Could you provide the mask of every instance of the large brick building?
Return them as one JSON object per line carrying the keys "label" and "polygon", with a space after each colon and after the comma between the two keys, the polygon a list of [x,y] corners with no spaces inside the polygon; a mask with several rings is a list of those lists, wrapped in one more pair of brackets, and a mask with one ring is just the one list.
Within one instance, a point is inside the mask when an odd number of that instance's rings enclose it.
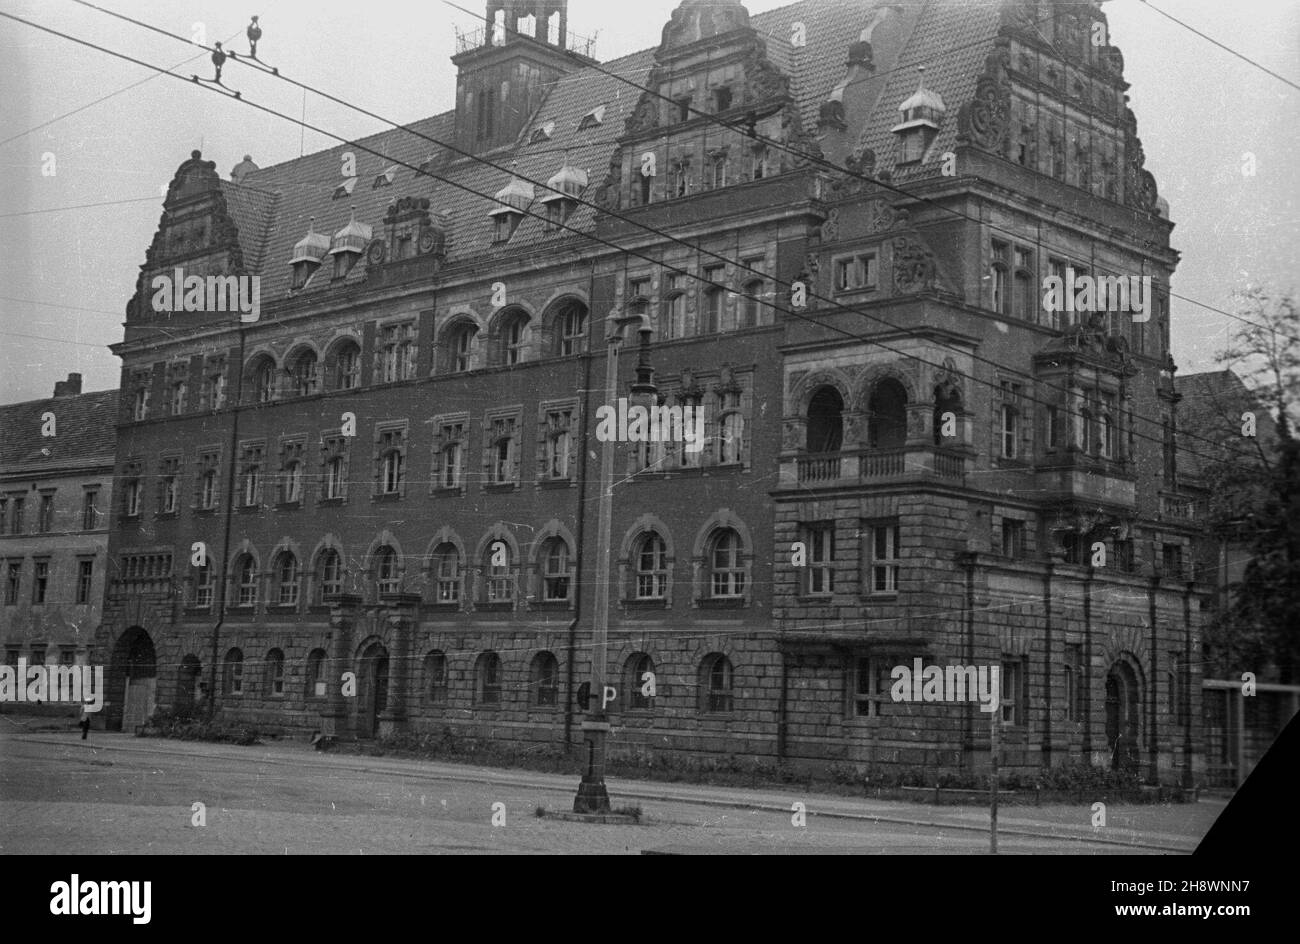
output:
{"label": "large brick building", "polygon": [[0,406],[0,575],[0,635],[7,665],[17,666],[20,658],[30,665],[86,665],[91,657],[104,599],[110,509],[113,501],[114,430],[117,414],[117,390],[83,393],[80,373],[55,383],[53,397]]}
{"label": "large brick building", "polygon": [[[1177,425],[1166,294],[1177,257],[1126,99],[1120,51],[1094,41],[1105,14],[1078,4],[802,2],[751,18],[740,3],[685,0],[651,49],[602,65],[575,50],[563,2],[489,2],[486,29],[461,39],[455,111],[263,170],[247,159],[224,181],[197,151],[178,168],[127,315],[118,437],[120,495],[110,550],[116,565],[101,640],[109,671],[109,724],[213,695],[222,718],[358,737],[443,730],[519,743],[576,741],[575,687],[591,672],[600,444],[595,436],[611,315],[645,313],[652,330],[647,352],[663,402],[704,409],[708,446],[620,444],[613,493],[608,664],[618,687],[610,749],[627,754],[676,752],[879,768],[977,769],[988,761],[989,717],[973,704],[892,702],[889,669],[901,663],[999,665],[1005,761],[1019,770],[1072,761],[1139,763],[1150,776],[1190,777],[1194,763],[1199,603],[1185,566],[1193,533],[1173,458]],[[1041,282],[1065,271],[1152,276],[1157,296],[1149,323],[1043,310]],[[186,274],[260,276],[261,318],[154,311],[151,280],[182,267]],[[634,344],[623,344],[619,396],[629,394]],[[355,696],[338,682],[356,672]]]}

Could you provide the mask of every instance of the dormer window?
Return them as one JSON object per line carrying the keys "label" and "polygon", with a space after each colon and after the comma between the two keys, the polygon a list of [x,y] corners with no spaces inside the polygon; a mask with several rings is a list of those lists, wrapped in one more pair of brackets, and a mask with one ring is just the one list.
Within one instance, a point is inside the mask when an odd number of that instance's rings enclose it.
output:
{"label": "dormer window", "polygon": [[915,92],[898,106],[902,121],[890,130],[897,136],[901,151],[898,162],[902,164],[922,162],[938,134],[946,112],[946,107],[941,96],[925,87],[922,80]]}
{"label": "dormer window", "polygon": [[376,176],[372,185],[372,189],[376,189],[382,187],[391,186],[396,176],[397,170],[397,165],[392,165],[382,173]]}
{"label": "dormer window", "polygon": [[506,243],[514,233],[534,198],[533,186],[520,181],[517,176],[512,176],[510,182],[494,195],[498,205],[488,212],[493,221],[493,244]]}
{"label": "dormer window", "polygon": [[579,122],[578,130],[585,130],[596,127],[602,124],[604,115],[607,107],[603,104],[583,115]]}
{"label": "dormer window", "polygon": [[361,256],[372,237],[372,229],[368,224],[360,223],[355,219],[355,207],[353,207],[349,223],[337,232],[333,238],[330,253],[334,260],[333,279],[340,279],[345,277]]}
{"label": "dormer window", "polygon": [[556,124],[554,120],[549,120],[541,126],[535,129],[530,138],[530,144],[537,144],[546,142],[552,138]]}
{"label": "dormer window", "polygon": [[573,167],[566,161],[563,167],[552,177],[547,182],[548,191],[540,198],[546,209],[546,230],[555,230],[566,220],[576,206],[581,194],[588,184],[588,175],[585,170]]}
{"label": "dormer window", "polygon": [[291,285],[294,290],[303,288],[312,274],[318,269],[323,259],[330,252],[331,242],[327,235],[314,233],[314,217],[309,220],[309,230],[307,235],[295,245],[290,261],[292,269],[292,278]]}
{"label": "dormer window", "polygon": [[354,189],[358,178],[354,176],[347,179],[334,190],[332,197],[335,200],[350,196]]}

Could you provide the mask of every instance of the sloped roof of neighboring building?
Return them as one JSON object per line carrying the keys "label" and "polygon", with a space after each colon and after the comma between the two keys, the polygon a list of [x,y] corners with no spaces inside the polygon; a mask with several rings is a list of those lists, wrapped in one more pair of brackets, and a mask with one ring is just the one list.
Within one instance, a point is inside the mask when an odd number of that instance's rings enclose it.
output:
{"label": "sloped roof of neighboring building", "polygon": [[[118,395],[117,389],[70,396],[35,400],[0,406],[0,475],[51,468],[74,466],[110,465],[114,461]],[[55,436],[42,437],[43,416],[47,411],[55,414]]]}
{"label": "sloped roof of neighboring building", "polygon": [[[588,241],[564,229],[548,232],[539,219],[526,216],[506,245],[494,245],[489,211],[496,205],[491,196],[509,181],[511,172],[544,183],[566,161],[589,172],[588,200],[597,192],[608,172],[610,158],[641,93],[607,72],[644,86],[654,63],[657,46],[560,77],[514,145],[483,156],[499,167],[455,155],[425,139],[453,140],[455,112],[447,112],[358,140],[357,145],[342,145],[245,174],[240,183],[221,182],[230,214],[238,226],[246,269],[261,275],[263,298],[271,301],[289,292],[292,247],[307,233],[311,216],[317,232],[332,233],[347,223],[353,206],[358,220],[370,224],[378,234],[388,205],[398,197],[424,197],[448,219],[447,259],[485,258],[551,243]],[[997,4],[931,3],[922,4],[915,27],[907,34],[896,66],[883,76],[887,82],[857,140],[877,153],[877,172],[890,166],[894,148],[889,129],[898,122],[898,105],[917,88],[916,64],[926,64],[925,84],[950,106],[931,154],[939,154],[955,145],[957,107],[970,98],[1001,21]],[[845,75],[849,50],[881,4],[859,0],[806,0],[750,17],[750,24],[766,41],[767,58],[787,75],[807,133],[816,133],[819,107]],[[356,179],[351,194],[335,199],[335,189],[344,183],[342,157],[349,150],[355,155]],[[593,230],[595,210],[579,204],[565,224],[584,233]],[[323,269],[302,291],[328,290],[331,273]],[[804,23],[807,44],[796,49],[790,41],[793,24]],[[431,158],[431,170],[455,183],[420,177],[414,169]],[[907,176],[938,174],[939,161],[907,169]],[[581,118],[603,104],[601,123],[580,129]],[[348,273],[347,284],[366,277],[364,256]],[[532,145],[533,131],[553,121],[551,136]],[[376,186],[376,179],[397,164],[392,184]],[[894,51],[882,47],[876,58],[892,60]]]}
{"label": "sloped roof of neighboring building", "polygon": [[1179,429],[1193,434],[1196,438],[1181,435],[1178,461],[1182,470],[1199,475],[1208,459],[1216,453],[1216,447],[1206,439],[1223,443],[1224,458],[1233,453],[1253,457],[1251,440],[1241,435],[1242,414],[1248,411],[1254,413],[1256,421],[1256,441],[1267,451],[1276,440],[1276,425],[1268,409],[1231,369],[1188,374],[1175,377],[1175,390],[1181,397],[1178,406]]}

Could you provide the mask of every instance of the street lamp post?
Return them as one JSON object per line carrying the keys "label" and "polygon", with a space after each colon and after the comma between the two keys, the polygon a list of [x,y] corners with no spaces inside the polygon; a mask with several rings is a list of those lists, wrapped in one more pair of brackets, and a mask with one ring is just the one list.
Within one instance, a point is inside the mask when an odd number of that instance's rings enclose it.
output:
{"label": "street lamp post", "polygon": [[[599,492],[591,684],[586,716],[581,726],[587,750],[587,767],[574,801],[574,812],[596,814],[609,812],[610,806],[604,778],[607,735],[610,729],[605,709],[608,690],[606,680],[609,615],[609,589],[611,569],[612,497],[615,463],[617,452],[616,437],[610,436],[602,443]],[[637,380],[630,389],[634,398],[652,400],[656,389],[653,383],[653,370],[648,363],[648,346],[651,330],[648,318],[644,314],[626,315],[613,313],[608,320],[605,403],[613,406],[617,397],[619,353],[625,327],[638,325],[640,340]]]}

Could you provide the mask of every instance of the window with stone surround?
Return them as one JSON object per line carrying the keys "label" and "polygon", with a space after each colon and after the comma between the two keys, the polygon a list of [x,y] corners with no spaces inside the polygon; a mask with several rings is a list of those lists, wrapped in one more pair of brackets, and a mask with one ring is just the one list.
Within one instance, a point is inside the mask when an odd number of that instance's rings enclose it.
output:
{"label": "window with stone surround", "polygon": [[325,697],[327,691],[327,683],[325,679],[325,666],[327,655],[324,649],[316,648],[307,653],[304,695],[308,699]]}
{"label": "window with stone surround", "polygon": [[423,663],[424,681],[423,690],[426,702],[430,704],[445,704],[448,696],[448,683],[447,660],[446,654],[439,650],[433,650],[426,655]]}
{"label": "window with stone surround", "polygon": [[549,651],[543,651],[534,656],[530,666],[530,701],[534,707],[555,707],[558,701],[559,681],[559,668],[557,658]]}
{"label": "window with stone surround", "polygon": [[131,389],[131,418],[136,421],[141,421],[147,419],[149,415],[152,381],[152,370],[139,370],[132,372],[130,381]]}
{"label": "window with stone surround", "polygon": [[417,352],[415,336],[415,323],[413,321],[394,324],[380,325],[376,349],[376,366],[375,375],[381,383],[391,383],[414,378],[416,374]]}
{"label": "window with stone surround", "polygon": [[659,600],[665,597],[668,579],[665,541],[657,532],[651,531],[644,534],[639,540],[634,551],[635,583],[635,598],[639,600]]}
{"label": "window with stone surround", "polygon": [[538,559],[541,571],[541,602],[563,602],[571,599],[572,574],[568,545],[563,538],[556,536],[548,539],[541,546]]}
{"label": "window with stone surround", "polygon": [[226,398],[226,356],[206,356],[203,366],[202,383],[200,393],[200,410],[216,410],[224,407]]}
{"label": "window with stone surround", "polygon": [[500,657],[494,651],[488,651],[481,654],[476,661],[474,676],[475,705],[479,707],[495,707],[500,704],[502,692],[502,666]]}
{"label": "window with stone surround", "polygon": [[340,431],[323,434],[321,442],[321,485],[320,500],[345,500],[347,495],[349,452],[351,437],[342,435]]}
{"label": "window with stone surround", "polygon": [[1002,724],[1012,726],[1024,725],[1027,719],[1026,680],[1026,658],[1003,654],[1001,664],[1001,684],[1000,707]]}
{"label": "window with stone surround", "polygon": [[653,676],[656,670],[654,660],[647,654],[638,652],[631,655],[625,662],[623,674],[624,708],[630,711],[647,711],[652,708],[653,697],[643,692],[649,681],[647,674]]}
{"label": "window with stone surround", "polygon": [[405,472],[408,426],[405,420],[399,422],[378,424],[375,429],[375,478],[374,495],[379,496],[404,496],[406,489]]}
{"label": "window with stone surround", "polygon": [[260,507],[263,497],[262,489],[265,466],[264,458],[265,444],[259,441],[241,444],[239,467],[239,502],[241,507],[248,509]]}
{"label": "window with stone surround", "polygon": [[484,419],[484,453],[483,458],[484,480],[487,485],[518,485],[520,481],[520,445],[519,436],[521,421],[521,409],[517,407],[488,411]]}
{"label": "window with stone surround", "polygon": [[462,565],[460,550],[450,542],[441,542],[433,551],[430,558],[431,578],[435,595],[433,603],[441,604],[455,604],[460,601],[462,594]]}
{"label": "window with stone surround", "polygon": [[[123,517],[138,518],[141,509],[143,462],[134,459],[125,462],[119,474],[119,480],[123,483],[121,505]],[[15,509],[12,517],[18,519],[16,527],[11,519],[11,533],[21,533],[21,498],[14,498]]]}
{"label": "window with stone surround", "polygon": [[446,489],[464,490],[464,465],[467,448],[467,433],[469,414],[459,414],[435,416],[432,423],[436,432],[433,443],[432,458],[432,489],[436,491]]}
{"label": "window with stone surround", "polygon": [[297,439],[280,442],[280,466],[278,502],[283,505],[297,505],[302,502],[304,486],[304,462],[305,440]]}
{"label": "window with stone surround", "polygon": [[806,596],[828,596],[834,593],[835,565],[835,528],[833,522],[815,522],[802,525],[800,529],[800,539],[806,547],[805,583],[802,589]]}
{"label": "window with stone surround", "polygon": [[219,447],[200,447],[196,452],[196,473],[194,507],[201,511],[212,511],[218,506],[220,498],[220,481],[221,451]]}
{"label": "window with stone surround", "polygon": [[327,597],[341,593],[344,586],[344,571],[342,555],[336,549],[327,547],[320,552],[317,558],[315,570],[318,583],[317,605],[324,604]]}
{"label": "window with stone surround", "polygon": [[893,666],[899,664],[897,657],[882,656],[858,657],[853,660],[853,714],[857,717],[878,717],[884,714],[884,707],[890,703],[891,673]]}
{"label": "window with stone surround", "polygon": [[743,599],[747,582],[747,568],[744,557],[744,550],[740,534],[731,528],[722,528],[717,530],[708,542],[706,559],[707,571],[707,594],[710,599]]}
{"label": "window with stone surround", "polygon": [[162,456],[159,461],[157,515],[173,515],[177,513],[180,503],[180,478],[181,456]]}
{"label": "window with stone surround", "polygon": [[711,653],[705,657],[701,664],[699,684],[700,700],[700,711],[706,713],[725,713],[733,710],[733,667],[727,656],[721,653]]}
{"label": "window with stone surround", "polygon": [[571,479],[577,464],[577,442],[576,431],[577,401],[545,402],[539,405],[537,439],[539,481],[559,481]]}
{"label": "window with stone surround", "polygon": [[865,522],[867,573],[868,577],[866,591],[869,595],[890,596],[897,594],[901,564],[900,527],[897,519]]}
{"label": "window with stone surround", "polygon": [[1064,668],[1065,686],[1064,697],[1065,717],[1067,721],[1081,721],[1083,716],[1083,658],[1081,645],[1067,643],[1064,647]]}
{"label": "window with stone surround", "polygon": [[238,648],[232,648],[227,652],[223,665],[223,693],[230,696],[239,696],[243,694],[244,657],[242,651]]}
{"label": "window with stone surround", "polygon": [[274,567],[276,586],[275,603],[280,606],[296,606],[299,600],[300,584],[299,562],[295,554],[291,551],[286,550],[281,552],[277,557]]}
{"label": "window with stone surround", "polygon": [[266,668],[266,694],[272,697],[282,697],[285,693],[285,660],[283,651],[278,648],[273,648],[267,653]]}

